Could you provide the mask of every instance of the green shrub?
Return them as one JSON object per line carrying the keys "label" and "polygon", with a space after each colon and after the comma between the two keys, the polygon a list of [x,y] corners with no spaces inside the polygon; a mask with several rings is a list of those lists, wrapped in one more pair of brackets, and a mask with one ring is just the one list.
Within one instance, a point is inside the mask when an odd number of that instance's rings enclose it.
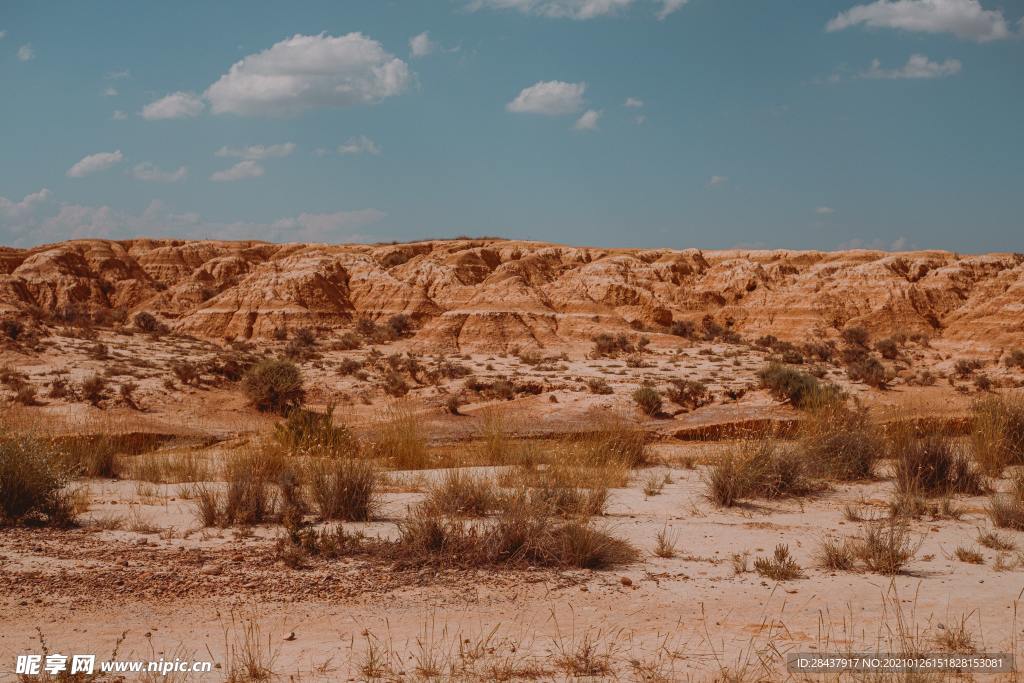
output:
{"label": "green shrub", "polygon": [[849,364],[847,368],[847,375],[852,381],[861,382],[875,388],[884,388],[887,383],[886,371],[881,362],[870,356],[864,356],[864,357]]}
{"label": "green shrub", "polygon": [[302,375],[297,365],[287,360],[279,359],[264,359],[248,370],[243,378],[243,388],[250,401],[258,410],[285,414],[301,405],[304,398],[304,392]]}

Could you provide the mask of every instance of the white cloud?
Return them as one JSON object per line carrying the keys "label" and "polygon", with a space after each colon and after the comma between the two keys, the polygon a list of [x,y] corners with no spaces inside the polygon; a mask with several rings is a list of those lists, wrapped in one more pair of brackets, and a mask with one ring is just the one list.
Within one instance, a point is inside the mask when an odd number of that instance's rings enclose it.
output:
{"label": "white cloud", "polygon": [[581,115],[573,125],[573,129],[579,131],[594,131],[598,130],[598,122],[602,113],[602,112],[594,110],[588,110]]}
{"label": "white cloud", "polygon": [[151,202],[143,212],[136,214],[105,206],[62,204],[56,210],[43,211],[43,201],[49,197],[48,190],[41,190],[17,204],[26,204],[26,209],[16,214],[5,211],[6,205],[16,205],[0,197],[0,242],[20,246],[77,238],[123,238],[140,236],[155,237],[235,239],[264,239],[276,241],[321,241],[325,242],[370,241],[375,237],[361,233],[361,229],[378,222],[387,214],[374,208],[328,213],[300,213],[296,216],[283,218],[267,223],[245,222],[210,222],[193,212],[174,213],[158,200]]}
{"label": "white cloud", "polygon": [[116,88],[112,87],[108,87],[103,91],[103,95],[107,97],[113,97],[119,94]]}
{"label": "white cloud", "polygon": [[119,163],[124,159],[120,149],[113,152],[102,152],[86,156],[76,163],[67,171],[66,176],[73,178],[79,178],[89,174],[106,170]]}
{"label": "white cloud", "polygon": [[679,10],[685,5],[687,4],[688,0],[662,0],[662,6],[656,16],[657,16],[658,21],[662,21],[672,14]]}
{"label": "white cloud", "polygon": [[7,35],[7,31],[5,30],[0,30],[0,40],[3,40]]}
{"label": "white cloud", "polygon": [[876,79],[928,79],[956,75],[961,71],[962,65],[960,61],[955,59],[948,59],[941,63],[930,61],[926,55],[913,53],[904,66],[893,69],[882,69],[880,60],[876,59],[872,61],[870,68],[860,74],[861,78]]}
{"label": "white cloud", "polygon": [[843,30],[856,25],[862,25],[872,28],[887,28],[926,33],[949,33],[965,40],[984,42],[1008,38],[1011,32],[1001,10],[985,10],[978,0],[877,0],[869,4],[858,5],[839,14],[827,23],[826,30],[830,32]]}
{"label": "white cloud", "polygon": [[430,40],[428,32],[425,31],[413,37],[409,41],[410,52],[412,57],[417,58],[423,57],[432,53],[436,48],[436,44]]}
{"label": "white cloud", "polygon": [[815,208],[815,212],[819,215],[831,215],[836,211],[832,208],[827,206],[820,206]]}
{"label": "white cloud", "polygon": [[187,168],[182,166],[173,171],[164,171],[151,162],[144,162],[135,166],[132,171],[133,177],[139,180],[149,182],[162,182],[171,183],[181,181],[187,177]]}
{"label": "white cloud", "polygon": [[360,136],[349,138],[344,144],[340,145],[337,149],[338,154],[345,155],[355,155],[365,153],[373,155],[379,155],[381,150],[373,140],[365,136]]}
{"label": "white cloud", "polygon": [[506,109],[511,112],[522,113],[531,113],[547,115],[562,115],[574,113],[583,108],[586,83],[570,83],[559,81],[542,81],[523,89],[514,100],[506,104]]}
{"label": "white cloud", "polygon": [[256,160],[285,157],[293,153],[296,147],[294,143],[289,142],[287,143],[267,145],[254,145],[241,148],[231,148],[224,146],[217,150],[215,154],[219,157],[235,157]]}
{"label": "white cloud", "polygon": [[411,74],[405,62],[388,53],[380,43],[357,32],[338,37],[326,35],[297,35],[277,43],[268,49],[245,57],[230,67],[229,71],[207,89],[205,94],[215,114],[230,113],[244,115],[290,115],[317,107],[341,107],[374,103],[402,92],[411,80]]}
{"label": "white cloud", "polygon": [[18,60],[24,62],[32,60],[35,56],[34,50],[30,44],[26,44],[19,47],[16,54]]}
{"label": "white cloud", "polygon": [[194,93],[178,91],[155,101],[145,106],[141,112],[143,118],[149,120],[161,120],[196,117],[206,108],[204,102]]}
{"label": "white cloud", "polygon": [[226,182],[235,181],[262,176],[264,173],[264,168],[254,160],[244,160],[227,169],[213,173],[210,177],[211,181],[222,182]]}
{"label": "white cloud", "polygon": [[641,114],[634,117],[633,121],[637,125],[642,125],[646,123],[647,119],[646,115]]}
{"label": "white cloud", "polygon": [[22,200],[15,202],[4,197],[0,197],[0,216],[11,217],[19,217],[33,210],[34,207],[46,201],[50,196],[50,192],[47,188],[43,188],[38,191],[27,195]]}
{"label": "white cloud", "polygon": [[706,187],[717,187],[727,183],[729,179],[725,176],[713,175],[709,180]]}
{"label": "white cloud", "polygon": [[475,11],[481,9],[504,10],[514,10],[522,13],[554,18],[568,18],[580,20],[591,19],[616,13],[627,8],[633,4],[633,0],[471,0],[468,5],[469,9]]}
{"label": "white cloud", "polygon": [[644,102],[637,98],[632,97],[628,97],[623,104],[627,108],[631,108],[635,109],[644,107]]}
{"label": "white cloud", "polygon": [[123,120],[127,119],[127,115],[124,111],[120,110],[115,110],[112,115],[112,120]]}
{"label": "white cloud", "polygon": [[117,70],[106,73],[104,77],[109,80],[122,80],[130,78],[130,71],[126,69],[122,70]]}

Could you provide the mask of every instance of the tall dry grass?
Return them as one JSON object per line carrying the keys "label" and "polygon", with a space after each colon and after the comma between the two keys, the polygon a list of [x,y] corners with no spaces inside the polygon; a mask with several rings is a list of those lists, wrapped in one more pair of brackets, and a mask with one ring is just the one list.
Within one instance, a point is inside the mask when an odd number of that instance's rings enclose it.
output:
{"label": "tall dry grass", "polygon": [[434,465],[427,446],[427,437],[420,417],[416,414],[412,405],[407,402],[394,402],[387,408],[384,418],[375,425],[372,438],[371,451],[374,456],[387,462],[390,467],[403,470],[428,469]]}
{"label": "tall dry grass", "polygon": [[972,407],[972,425],[970,440],[975,461],[983,473],[991,477],[999,477],[1007,466],[1024,463],[1024,396],[1018,393],[1003,395],[990,395],[976,401]]}

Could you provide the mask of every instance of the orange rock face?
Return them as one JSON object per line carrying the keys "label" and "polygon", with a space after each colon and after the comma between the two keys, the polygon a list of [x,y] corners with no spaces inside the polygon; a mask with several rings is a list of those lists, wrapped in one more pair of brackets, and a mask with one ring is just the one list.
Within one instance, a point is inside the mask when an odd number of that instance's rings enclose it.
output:
{"label": "orange rock face", "polygon": [[875,335],[920,333],[992,347],[1024,344],[1024,254],[958,255],[946,252],[847,252],[650,250],[581,248],[531,242],[492,240],[451,240],[392,245],[322,245],[138,239],[125,241],[79,240],[21,250],[0,247],[0,314],[6,317],[110,309],[151,311],[179,332],[212,339],[268,337],[277,327],[345,331],[360,315],[378,320],[403,312],[416,321],[415,345],[427,350],[502,351],[511,346],[553,348],[581,344],[598,332],[616,332],[638,327],[665,332],[674,320],[699,321],[706,315],[748,337],[769,334],[792,340],[833,335],[845,325],[861,324]]}

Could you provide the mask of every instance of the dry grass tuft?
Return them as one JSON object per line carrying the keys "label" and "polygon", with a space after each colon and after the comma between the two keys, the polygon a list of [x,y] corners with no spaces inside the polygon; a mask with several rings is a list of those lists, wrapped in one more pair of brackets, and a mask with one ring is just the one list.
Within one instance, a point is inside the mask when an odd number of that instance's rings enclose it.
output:
{"label": "dry grass tuft", "polygon": [[799,447],[806,461],[809,471],[816,476],[841,481],[851,481],[869,479],[874,476],[875,466],[884,453],[884,442],[877,428],[869,421],[866,409],[851,409],[841,402],[830,402],[813,410],[800,426]]}
{"label": "dry grass tuft", "polygon": [[705,478],[708,498],[719,506],[730,507],[747,498],[775,499],[784,497],[808,495],[822,488],[808,477],[805,462],[799,453],[786,448],[772,437],[760,437],[739,442],[711,466]]}
{"label": "dry grass tuft", "polygon": [[380,483],[379,476],[372,463],[358,458],[341,457],[337,458],[315,458],[306,463],[303,473],[310,496],[322,520],[368,521],[372,518],[379,506],[377,491]]}
{"label": "dry grass tuft", "polygon": [[457,469],[452,469],[445,472],[440,481],[429,488],[423,504],[437,512],[447,515],[461,515],[473,517],[482,517],[498,508],[502,501],[502,496],[497,489],[493,479],[485,476],[470,473]]}
{"label": "dry grass tuft", "polygon": [[785,581],[803,577],[800,566],[790,557],[788,546],[784,544],[780,544],[775,547],[772,557],[760,557],[755,559],[754,568],[758,575],[778,581]]}
{"label": "dry grass tuft", "polygon": [[972,406],[973,420],[970,437],[974,458],[980,470],[990,477],[999,477],[1007,466],[1024,462],[1024,398],[1020,393],[1002,396],[992,395],[981,399]]}
{"label": "dry grass tuft", "polygon": [[950,437],[934,432],[919,434],[908,425],[899,425],[894,429],[890,439],[890,447],[893,454],[896,483],[896,489],[899,494],[910,494],[928,497],[955,494],[979,495],[987,489],[982,476],[974,467],[969,458]]}
{"label": "dry grass tuft", "polygon": [[975,549],[962,546],[958,546],[954,551],[954,556],[962,562],[973,564],[984,564],[984,558],[982,554]]}
{"label": "dry grass tuft", "polygon": [[893,520],[869,523],[865,525],[862,536],[854,541],[857,558],[862,561],[870,571],[885,575],[897,575],[914,555],[919,544],[914,543],[907,525]]}
{"label": "dry grass tuft", "polygon": [[395,402],[388,407],[384,420],[378,422],[373,436],[372,451],[374,456],[386,460],[391,467],[402,470],[421,469],[428,469],[434,465],[427,448],[427,439],[420,420],[408,402]]}
{"label": "dry grass tuft", "polygon": [[11,524],[44,524],[61,527],[73,525],[76,514],[72,494],[66,490],[71,473],[50,442],[27,435],[0,434],[0,525]]}
{"label": "dry grass tuft", "polygon": [[854,567],[857,557],[857,550],[854,544],[848,539],[838,540],[831,538],[826,538],[820,543],[816,559],[818,565],[823,568],[838,571],[850,570]]}

